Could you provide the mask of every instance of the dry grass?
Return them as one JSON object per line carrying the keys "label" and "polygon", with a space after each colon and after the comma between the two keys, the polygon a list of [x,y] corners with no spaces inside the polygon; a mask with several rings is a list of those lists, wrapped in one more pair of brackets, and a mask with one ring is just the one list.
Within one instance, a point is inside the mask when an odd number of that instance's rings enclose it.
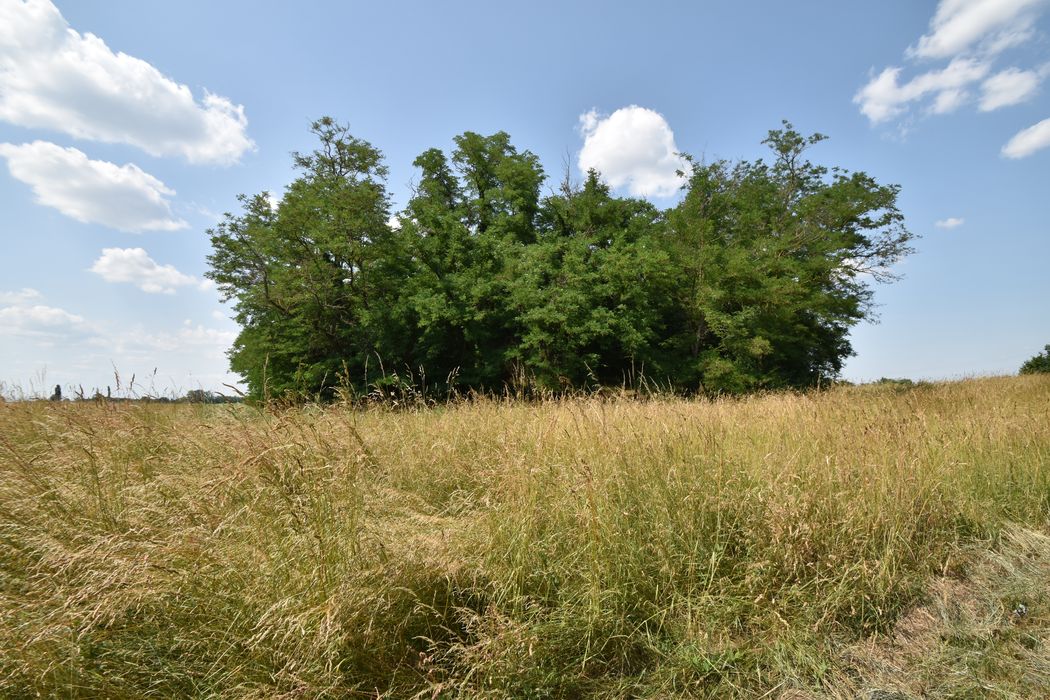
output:
{"label": "dry grass", "polygon": [[1050,380],[1032,376],[976,380],[912,388],[866,387],[718,402],[582,400],[530,404],[484,401],[422,411],[355,411],[342,408],[261,411],[241,406],[0,404],[0,696],[7,697],[582,697],[1044,697],[1050,687],[1047,659],[1050,504]]}

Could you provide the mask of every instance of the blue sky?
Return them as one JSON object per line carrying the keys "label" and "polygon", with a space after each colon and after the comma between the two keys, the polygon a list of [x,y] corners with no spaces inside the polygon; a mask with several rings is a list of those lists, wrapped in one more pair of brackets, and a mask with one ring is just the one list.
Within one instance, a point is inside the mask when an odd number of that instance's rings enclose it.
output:
{"label": "blue sky", "polygon": [[237,211],[237,193],[279,192],[292,179],[289,152],[311,149],[310,121],[329,114],[384,151],[395,209],[405,203],[415,174],[410,162],[427,147],[446,147],[465,130],[509,132],[518,147],[536,152],[553,180],[584,163],[599,166],[608,181],[663,206],[673,205],[675,151],[711,158],[759,158],[765,133],[786,118],[802,131],[831,136],[811,153],[815,161],[864,171],[901,187],[900,203],[919,250],[898,267],[904,281],[877,289],[880,323],[857,326],[846,378],[945,378],[1012,371],[1050,341],[1050,49],[1050,0],[894,0],[880,3],[652,2],[642,6],[593,2],[526,3],[183,2],[0,0],[0,315],[0,379],[8,389],[47,391],[55,384],[105,387],[136,376],[136,389],[174,392],[233,384],[223,353],[238,330],[203,275],[209,250],[206,231],[223,211]]}

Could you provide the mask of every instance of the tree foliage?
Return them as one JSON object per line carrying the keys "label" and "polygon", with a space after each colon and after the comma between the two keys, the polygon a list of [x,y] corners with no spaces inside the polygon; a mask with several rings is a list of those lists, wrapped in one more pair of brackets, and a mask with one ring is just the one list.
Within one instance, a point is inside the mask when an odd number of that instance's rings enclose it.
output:
{"label": "tree foliage", "polygon": [[1037,354],[1023,363],[1018,373],[1023,374],[1050,373],[1050,344],[1045,346],[1043,352]]}
{"label": "tree foliage", "polygon": [[320,145],[312,154],[294,156],[299,175],[273,208],[266,193],[240,199],[244,210],[211,229],[210,277],[234,307],[242,330],[230,353],[232,369],[243,375],[252,393],[329,393],[342,384],[363,388],[380,377],[409,373],[434,388],[496,389],[523,376],[548,389],[635,382],[642,376],[686,390],[733,392],[813,385],[836,376],[852,351],[847,331],[871,313],[872,282],[893,279],[889,267],[907,253],[910,237],[896,203],[899,188],[880,184],[867,175],[812,164],[804,153],[826,137],[804,137],[787,124],[767,136],[771,162],[693,161],[680,204],[664,211],[643,200],[616,196],[593,170],[579,186],[568,181],[544,196],[545,173],[534,153],[517,150],[506,133],[458,135],[450,154],[430,148],[414,161],[420,173],[411,198],[392,226],[381,153],[327,117],[312,125]]}

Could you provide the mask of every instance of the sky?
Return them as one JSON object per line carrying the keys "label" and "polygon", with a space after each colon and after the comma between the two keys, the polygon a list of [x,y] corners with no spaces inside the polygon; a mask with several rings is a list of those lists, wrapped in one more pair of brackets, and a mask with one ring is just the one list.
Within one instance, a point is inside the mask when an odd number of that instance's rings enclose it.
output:
{"label": "sky", "polygon": [[224,356],[239,328],[207,279],[208,234],[224,212],[239,212],[237,195],[269,191],[278,197],[294,176],[290,153],[312,150],[311,121],[328,114],[385,152],[394,211],[406,204],[416,173],[411,163],[427,147],[450,148],[457,133],[507,131],[517,147],[537,154],[554,184],[594,166],[616,191],[671,207],[680,197],[681,152],[705,159],[754,159],[766,155],[761,140],[785,118],[803,132],[830,136],[809,154],[815,162],[863,171],[901,188],[899,203],[918,250],[895,268],[903,280],[876,288],[877,320],[856,326],[844,377],[855,382],[890,377],[941,379],[1013,372],[1050,340],[1050,0],[886,0],[878,3],[733,1],[620,3],[598,2],[329,2],[77,0],[0,0],[0,392],[48,395],[53,385],[173,394],[238,384]]}

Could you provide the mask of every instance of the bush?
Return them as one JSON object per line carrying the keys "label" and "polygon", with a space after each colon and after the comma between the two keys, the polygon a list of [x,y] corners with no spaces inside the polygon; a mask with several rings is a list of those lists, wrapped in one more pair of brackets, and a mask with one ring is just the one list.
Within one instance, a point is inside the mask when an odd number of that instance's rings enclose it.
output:
{"label": "bush", "polygon": [[1025,362],[1020,368],[1019,373],[1023,374],[1050,373],[1050,343],[1044,347],[1043,352],[1039,353]]}

